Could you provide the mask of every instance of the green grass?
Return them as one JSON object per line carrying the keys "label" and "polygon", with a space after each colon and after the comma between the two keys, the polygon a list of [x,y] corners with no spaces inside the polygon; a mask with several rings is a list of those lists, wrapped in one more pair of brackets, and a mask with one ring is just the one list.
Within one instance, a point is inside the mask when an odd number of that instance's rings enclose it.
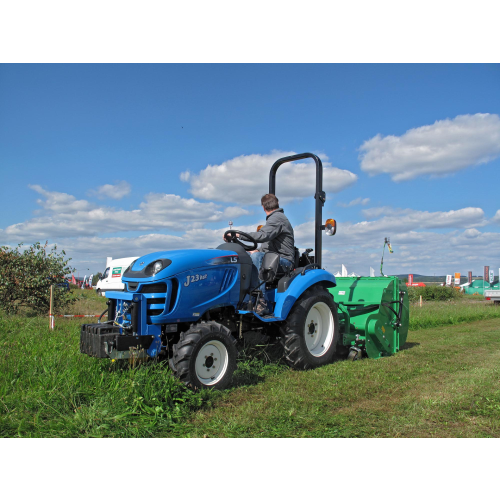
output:
{"label": "green grass", "polygon": [[63,314],[100,314],[107,308],[106,301],[107,301],[106,297],[98,296],[94,290],[86,289],[73,289],[69,292],[78,300],[66,310]]}
{"label": "green grass", "polygon": [[[95,359],[79,353],[79,330],[85,319],[57,319],[53,331],[48,328],[48,317],[0,316],[0,437],[148,437],[171,431],[195,410],[202,407],[209,408],[221,393],[206,390],[193,392],[172,377],[165,362],[147,362],[132,368],[128,361],[115,362],[105,359]],[[271,362],[268,352],[273,350],[254,345],[245,349],[252,357],[244,357],[234,377],[234,384],[245,385],[258,383],[270,375],[286,369],[278,362]]]}
{"label": "green grass", "polygon": [[79,354],[79,325],[84,321],[68,320],[56,322],[55,331],[49,331],[46,318],[2,318],[0,320],[0,343],[2,354],[0,361],[0,436],[46,437],[107,436],[152,436],[175,426],[187,413],[207,403],[210,395],[203,391],[195,393],[186,389],[170,376],[168,369],[161,363],[148,363],[131,369],[127,362],[113,363],[109,360],[95,359]]}
{"label": "green grass", "polygon": [[355,362],[341,361],[307,372],[287,371],[269,376],[260,384],[238,388],[224,393],[214,408],[199,410],[182,429],[182,436],[188,431],[192,437],[454,437],[500,437],[500,318],[473,323],[421,330],[410,334],[405,350],[392,357]]}
{"label": "green grass", "polygon": [[500,318],[500,306],[495,306],[493,302],[484,300],[481,296],[480,300],[469,296],[462,296],[462,298],[455,300],[443,302],[435,301],[424,302],[421,308],[417,303],[411,304],[410,313],[410,330],[417,330],[423,328],[428,328],[446,325],[453,325],[485,319]]}
{"label": "green grass", "polygon": [[[247,338],[231,388],[223,392],[188,390],[172,377],[164,363],[150,362],[133,367],[127,363],[93,358],[79,354],[79,327],[85,320],[56,319],[56,330],[48,330],[48,317],[0,316],[0,437],[92,437],[207,436],[269,437],[304,436],[310,437],[399,436],[499,436],[500,387],[500,308],[481,301],[464,299],[457,302],[425,303],[423,308],[411,306],[410,331],[405,349],[394,357],[356,362],[339,361],[324,367],[306,372],[293,372],[279,360],[281,352],[278,346],[262,346],[260,337]],[[105,310],[105,299],[86,291],[72,314],[89,314]]]}

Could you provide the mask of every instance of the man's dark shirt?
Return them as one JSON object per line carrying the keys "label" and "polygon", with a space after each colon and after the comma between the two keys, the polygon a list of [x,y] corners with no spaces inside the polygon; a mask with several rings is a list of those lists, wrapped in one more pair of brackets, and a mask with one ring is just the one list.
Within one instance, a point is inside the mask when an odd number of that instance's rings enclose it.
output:
{"label": "man's dark shirt", "polygon": [[[266,217],[266,224],[257,232],[253,232],[247,233],[251,236],[259,243],[264,243],[259,251],[266,252],[274,252],[293,263],[295,259],[294,242],[294,234],[293,229],[282,208],[278,208]],[[241,240],[246,240],[242,236]]]}

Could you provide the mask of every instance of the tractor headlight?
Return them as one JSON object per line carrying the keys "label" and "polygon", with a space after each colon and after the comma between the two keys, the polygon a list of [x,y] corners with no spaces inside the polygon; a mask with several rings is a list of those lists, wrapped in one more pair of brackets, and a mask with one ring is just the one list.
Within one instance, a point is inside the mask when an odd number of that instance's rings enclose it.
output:
{"label": "tractor headlight", "polygon": [[155,261],[153,265],[152,274],[155,275],[162,270],[163,266],[163,265],[162,261]]}
{"label": "tractor headlight", "polygon": [[[155,276],[161,271],[165,270],[172,262],[170,259],[158,259],[158,260],[151,262],[142,269],[134,271],[132,269],[136,261],[133,262],[126,270],[123,275],[126,278],[141,278]],[[144,265],[143,261],[140,265]]]}

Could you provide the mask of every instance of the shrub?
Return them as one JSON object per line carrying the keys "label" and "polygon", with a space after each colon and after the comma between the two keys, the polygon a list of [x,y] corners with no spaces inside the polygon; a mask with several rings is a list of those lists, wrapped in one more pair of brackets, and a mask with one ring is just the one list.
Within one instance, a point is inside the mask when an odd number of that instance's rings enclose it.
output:
{"label": "shrub", "polygon": [[462,293],[454,288],[437,286],[429,286],[425,287],[408,287],[408,295],[410,301],[418,301],[421,295],[423,300],[431,301],[432,300],[437,301],[441,301],[457,299],[462,297],[464,295]]}
{"label": "shrub", "polygon": [[[21,253],[22,242],[16,248],[0,247],[0,307],[10,314],[15,313],[21,308],[26,307],[38,313],[49,311],[50,297],[50,286],[63,281],[65,275],[75,270],[67,265],[70,259],[66,259],[64,250],[58,253],[56,245],[47,253],[47,241],[44,246],[37,242]],[[66,290],[54,285],[54,310],[59,311],[67,305],[75,300]]]}

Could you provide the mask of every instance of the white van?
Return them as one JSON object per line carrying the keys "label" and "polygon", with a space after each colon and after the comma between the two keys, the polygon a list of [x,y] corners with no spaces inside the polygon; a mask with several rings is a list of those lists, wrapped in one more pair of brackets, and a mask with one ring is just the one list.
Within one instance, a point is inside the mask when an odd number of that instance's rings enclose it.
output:
{"label": "white van", "polygon": [[138,256],[134,257],[117,259],[113,260],[111,257],[107,257],[106,264],[106,268],[101,279],[96,283],[96,291],[98,295],[105,295],[105,291],[123,291],[125,287],[121,280],[123,273],[133,261],[139,258]]}

